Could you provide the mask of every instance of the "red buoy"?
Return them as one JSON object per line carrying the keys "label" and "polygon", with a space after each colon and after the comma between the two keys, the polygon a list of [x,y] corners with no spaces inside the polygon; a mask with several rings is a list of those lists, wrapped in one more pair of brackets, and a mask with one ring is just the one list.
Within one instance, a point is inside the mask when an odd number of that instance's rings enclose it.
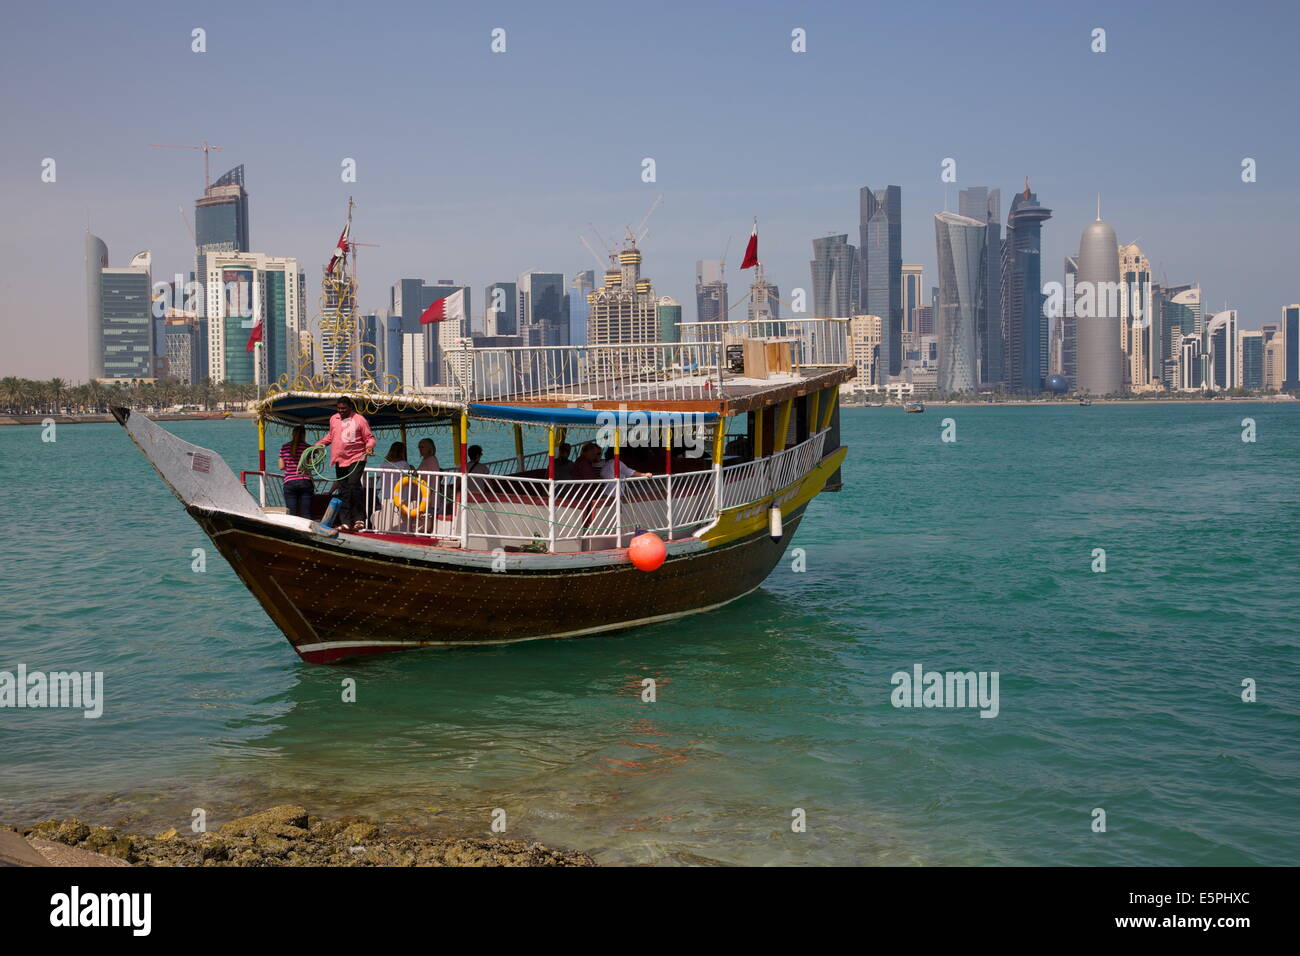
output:
{"label": "red buoy", "polygon": [[650,572],[656,570],[664,563],[667,554],[665,542],[652,532],[645,532],[632,539],[628,548],[628,556],[634,566],[643,571]]}

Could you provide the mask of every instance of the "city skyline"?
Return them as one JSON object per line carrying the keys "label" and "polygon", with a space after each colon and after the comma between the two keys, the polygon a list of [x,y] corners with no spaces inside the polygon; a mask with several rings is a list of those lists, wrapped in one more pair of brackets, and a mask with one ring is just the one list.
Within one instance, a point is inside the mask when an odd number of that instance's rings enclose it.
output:
{"label": "city skyline", "polygon": [[[1249,45],[1229,42],[1248,27],[1208,4],[1173,28],[1163,14],[1103,4],[1082,15],[1011,7],[965,25],[960,46],[918,12],[757,10],[743,20],[707,10],[668,11],[644,28],[647,40],[708,52],[697,75],[648,75],[629,93],[592,80],[618,69],[621,55],[592,43],[584,30],[557,34],[530,8],[426,13],[409,4],[377,8],[411,21],[409,35],[393,36],[381,15],[301,52],[274,39],[293,31],[300,13],[269,11],[261,34],[233,34],[199,8],[150,7],[128,27],[97,7],[77,4],[77,16],[58,19],[33,7],[15,12],[3,49],[9,77],[40,76],[30,95],[5,103],[9,141],[0,170],[12,224],[2,246],[11,269],[1,319],[8,343],[0,373],[85,380],[84,245],[87,230],[105,241],[118,268],[136,251],[151,249],[155,282],[192,270],[194,242],[175,207],[190,208],[202,190],[200,155],[149,148],[155,142],[222,144],[211,172],[245,166],[253,252],[299,260],[311,283],[333,244],[348,195],[357,196],[356,236],[371,243],[360,278],[360,311],[383,311],[390,287],[403,278],[444,279],[481,290],[531,267],[571,276],[594,265],[577,239],[594,225],[614,240],[664,193],[641,248],[653,266],[656,293],[691,303],[697,259],[717,256],[730,236],[734,256],[756,214],[768,279],[783,290],[812,289],[807,250],[816,236],[857,233],[859,189],[888,182],[902,188],[902,258],[936,276],[932,215],[957,208],[959,191],[978,184],[1014,194],[1026,174],[1055,212],[1043,235],[1044,281],[1055,280],[1101,194],[1120,243],[1140,242],[1157,281],[1200,282],[1212,307],[1236,309],[1242,330],[1257,330],[1298,299],[1290,237],[1300,192],[1285,175],[1300,154],[1294,128],[1257,119],[1294,98],[1297,82],[1287,63],[1285,28]],[[985,61],[976,50],[1010,50],[1017,31],[1029,31],[1053,52],[1041,62],[1040,81],[1018,93],[1017,108],[1033,120],[1012,128],[962,114],[955,99],[1003,88],[1020,67],[1011,56]],[[1170,151],[1167,139],[1148,136],[1151,116],[1105,115],[1105,138],[1080,119],[1077,87],[1083,77],[1098,104],[1121,103],[1138,84],[1162,118],[1194,117],[1214,131],[1209,149]],[[838,92],[813,111],[804,100],[858,74],[856,42],[883,32],[916,39],[872,54],[908,81],[889,91]],[[384,36],[386,60],[378,83],[393,94],[382,103],[336,87],[331,64]],[[136,114],[99,110],[85,95],[86,81],[111,66],[122,89],[148,89],[150,102]],[[279,111],[193,108],[215,89],[239,103],[269,86],[294,106],[290,121]],[[892,130],[884,149],[869,131],[828,124],[837,106],[865,110]],[[1196,37],[1224,47],[1213,71],[1172,72]],[[742,109],[763,102],[776,130],[759,153],[749,149]],[[453,86],[421,69],[421,45],[434,31],[450,40],[437,73],[459,77]],[[486,152],[474,146],[505,121],[536,148]],[[725,108],[684,119],[679,97],[703,89]],[[639,120],[627,128],[602,125],[603,111],[621,97],[629,101]],[[534,104],[552,102],[587,120],[559,129]],[[618,31],[626,17],[591,6],[592,29]],[[438,123],[397,126],[397,117],[413,109],[437,111]],[[1088,34],[1097,24],[1108,28],[1108,52],[1091,53]],[[508,52],[491,54],[489,30],[508,30]],[[190,52],[194,26],[206,27],[208,53]],[[790,51],[790,30],[807,30],[808,53]],[[1241,161],[1258,162],[1259,182],[1241,182]],[[974,62],[987,72],[974,84],[957,82]],[[339,165],[356,160],[357,182],[341,182]],[[945,158],[956,159],[956,182],[939,181]],[[40,179],[46,157],[57,161],[55,182]],[[655,159],[655,182],[641,181],[646,157]],[[834,130],[836,148],[811,151]],[[1295,24],[1296,11],[1279,6],[1278,18]],[[1243,89],[1260,108],[1240,110]],[[747,285],[730,261],[727,281]],[[934,121],[907,125],[919,110]],[[446,146],[448,128],[464,148]],[[324,122],[342,108],[344,124]]]}

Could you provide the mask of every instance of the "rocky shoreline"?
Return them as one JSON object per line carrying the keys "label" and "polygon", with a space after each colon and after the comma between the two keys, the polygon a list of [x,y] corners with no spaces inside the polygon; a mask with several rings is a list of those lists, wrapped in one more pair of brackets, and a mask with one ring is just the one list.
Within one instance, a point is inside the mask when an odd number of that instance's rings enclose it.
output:
{"label": "rocky shoreline", "polygon": [[492,838],[434,839],[384,828],[356,815],[329,820],[311,815],[301,806],[280,806],[224,823],[216,831],[191,836],[171,829],[151,837],[125,833],[113,827],[91,826],[77,819],[51,819],[27,828],[0,827],[22,836],[48,865],[223,866],[595,866],[587,854],[552,849],[541,844]]}

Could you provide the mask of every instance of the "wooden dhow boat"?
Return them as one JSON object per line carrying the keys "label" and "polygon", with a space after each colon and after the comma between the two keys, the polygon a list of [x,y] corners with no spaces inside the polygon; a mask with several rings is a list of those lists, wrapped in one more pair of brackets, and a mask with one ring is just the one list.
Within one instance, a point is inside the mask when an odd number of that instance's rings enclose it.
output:
{"label": "wooden dhow boat", "polygon": [[[445,386],[422,394],[300,389],[273,393],[257,405],[259,468],[236,472],[217,452],[183,441],[133,409],[114,407],[113,415],[305,661],[325,663],[366,654],[429,646],[487,644],[603,633],[717,609],[757,589],[782,556],[812,501],[825,489],[838,490],[838,472],[847,450],[838,441],[838,386],[854,375],[843,319],[785,320],[769,330],[760,323],[682,323],[683,337],[706,341],[583,347],[470,348],[445,350]],[[317,478],[311,519],[286,513],[281,475],[266,468],[267,432],[305,425],[309,443],[324,432],[340,396],[350,397],[378,440],[365,474],[366,529],[341,533],[321,528],[333,480]],[[394,438],[413,449],[421,437],[429,437],[455,466],[427,471],[386,468],[380,457]],[[572,455],[586,442],[597,442],[613,460],[612,477],[574,480]],[[629,556],[630,541],[647,532],[662,540],[667,556],[655,570],[641,570]],[[515,453],[475,469],[465,456],[470,440],[502,444],[512,434]],[[746,370],[733,345],[760,340],[763,367]]]}

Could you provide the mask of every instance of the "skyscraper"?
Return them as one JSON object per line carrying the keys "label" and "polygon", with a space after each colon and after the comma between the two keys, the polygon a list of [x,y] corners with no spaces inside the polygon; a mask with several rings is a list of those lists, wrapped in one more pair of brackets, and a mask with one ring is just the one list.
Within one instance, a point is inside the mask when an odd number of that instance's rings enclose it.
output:
{"label": "skyscraper", "polygon": [[1114,230],[1099,217],[1082,232],[1078,261],[1078,275],[1076,286],[1079,296],[1076,302],[1078,355],[1078,380],[1075,386],[1079,392],[1097,395],[1120,394],[1124,386],[1124,354],[1121,347],[1120,279],[1118,245]]}
{"label": "skyscraper", "polygon": [[1064,273],[1065,301],[1060,315],[1057,319],[1061,326],[1061,361],[1061,372],[1067,379],[1071,387],[1076,387],[1078,375],[1077,354],[1077,317],[1073,311],[1078,269],[1078,256],[1067,256],[1064,262]]}
{"label": "skyscraper", "polygon": [[847,233],[813,240],[814,259],[810,262],[813,293],[813,318],[850,318],[855,312],[854,306],[858,296],[857,254],[855,248],[847,242]]}
{"label": "skyscraper", "polygon": [[1260,331],[1239,331],[1238,366],[1237,382],[1243,388],[1260,391],[1264,386],[1264,332]]}
{"label": "skyscraper", "polygon": [[979,304],[982,300],[981,287],[985,275],[987,230],[983,221],[943,211],[935,216],[939,287],[939,311],[936,322],[938,331],[938,389],[950,393],[975,391],[977,386],[977,353],[976,322]]}
{"label": "skyscraper", "polygon": [[976,325],[980,385],[993,385],[1004,380],[1004,345],[1002,340],[1001,289],[1001,253],[1000,190],[981,186],[964,189],[959,192],[959,211],[961,215],[987,223],[986,260],[984,283],[984,297],[979,306]]}
{"label": "skyscraper", "polygon": [[725,319],[729,309],[728,288],[724,278],[722,260],[697,260],[696,267],[697,280],[695,290],[698,322],[720,321]]}
{"label": "skyscraper", "polygon": [[1208,357],[1207,366],[1209,387],[1222,390],[1234,388],[1240,385],[1239,371],[1240,357],[1238,353],[1239,342],[1236,310],[1224,310],[1213,315],[1207,325],[1205,335],[1205,351]]}
{"label": "skyscraper", "polygon": [[485,321],[484,334],[489,336],[510,335],[517,334],[518,312],[516,282],[494,282],[485,288]]}
{"label": "skyscraper", "polygon": [[[1121,348],[1125,355],[1125,382],[1128,387],[1140,390],[1149,388],[1152,384],[1151,367],[1151,351],[1153,320],[1152,303],[1148,300],[1152,286],[1151,265],[1136,244],[1127,244],[1119,247],[1120,271],[1122,286],[1120,299],[1121,313]],[[1159,346],[1159,331],[1157,327],[1155,341]]]}
{"label": "skyscraper", "polygon": [[901,216],[901,188],[893,185],[874,191],[868,187],[860,188],[860,231],[858,293],[855,312],[880,316],[882,320],[882,365],[890,376],[901,372],[902,293]]}
{"label": "skyscraper", "polygon": [[1280,333],[1283,353],[1282,364],[1283,377],[1280,389],[1288,391],[1300,389],[1300,305],[1293,304],[1283,308],[1282,327]]}
{"label": "skyscraper", "polygon": [[[204,195],[195,202],[196,280],[204,282],[209,273],[207,254],[212,253],[250,252],[249,225],[249,202],[244,183],[244,165],[239,165],[228,171],[206,188]],[[207,295],[199,298],[200,316],[204,316]]]}
{"label": "skyscraper", "polygon": [[881,317],[872,315],[856,315],[851,318],[849,325],[849,335],[850,357],[858,371],[850,389],[858,392],[865,391],[869,385],[881,385],[881,339],[883,323]]}
{"label": "skyscraper", "polygon": [[[659,333],[657,303],[650,280],[640,275],[642,255],[633,242],[629,241],[617,255],[618,268],[607,270],[603,285],[592,293],[587,338],[588,346],[634,343],[652,343],[657,341]],[[608,369],[594,370],[598,374],[608,374]]]}
{"label": "skyscraper", "polygon": [[194,385],[200,381],[200,350],[206,353],[207,343],[200,335],[196,313],[174,308],[165,309],[162,351],[166,351],[166,376],[187,385]]}
{"label": "skyscraper", "polygon": [[1041,258],[1041,224],[1051,218],[1051,210],[1041,206],[1027,184],[1025,190],[1014,196],[1008,215],[1006,236],[1000,249],[1000,336],[1003,341],[1002,379],[1009,390],[1016,392],[1037,393],[1042,391],[1044,377],[1048,369],[1049,338],[1042,289]]}
{"label": "skyscraper", "polygon": [[[268,385],[283,375],[293,377],[298,373],[300,332],[307,328],[305,318],[301,315],[299,285],[301,278],[296,258],[270,257],[259,253],[210,251],[205,254],[209,273],[204,277],[206,296],[208,369],[213,381]],[[262,338],[251,353],[246,349],[250,333],[257,323],[262,323]]]}
{"label": "skyscraper", "polygon": [[[756,282],[751,291],[751,295],[747,305],[747,315],[749,320],[755,322],[770,322],[780,318],[779,288],[776,284],[764,281],[761,285]],[[764,331],[760,330],[758,334],[777,334],[773,331]]]}
{"label": "skyscraper", "polygon": [[524,339],[524,344],[532,346],[560,346],[569,344],[569,323],[568,304],[563,274],[537,271],[521,274],[518,278],[517,283],[520,323],[517,331]]}
{"label": "skyscraper", "polygon": [[586,270],[577,273],[570,282],[569,329],[569,345],[585,345],[588,321],[590,312],[590,296],[594,292],[596,279],[595,270]]}
{"label": "skyscraper", "polygon": [[104,377],[104,363],[102,321],[102,270],[108,266],[108,249],[102,239],[87,232],[85,238],[85,252],[84,256],[86,295],[86,310],[88,341],[88,376],[91,380]]}
{"label": "skyscraper", "polygon": [[100,238],[87,233],[86,250],[87,316],[89,339],[89,378],[142,379],[155,377],[153,356],[155,351],[152,309],[151,256],[148,251],[137,254],[126,268],[109,268],[107,247]]}
{"label": "skyscraper", "polygon": [[682,320],[682,306],[673,298],[665,296],[658,299],[656,307],[656,312],[658,328],[658,342],[675,342],[680,340],[680,329],[678,325]]}
{"label": "skyscraper", "polygon": [[922,266],[905,264],[902,268],[902,324],[901,347],[904,352],[915,348],[917,343],[916,311],[924,305],[923,296],[924,287]]}
{"label": "skyscraper", "polygon": [[1202,374],[1202,346],[1201,337],[1197,335],[1182,336],[1180,343],[1179,376],[1179,387],[1183,390],[1195,390],[1203,387]]}

